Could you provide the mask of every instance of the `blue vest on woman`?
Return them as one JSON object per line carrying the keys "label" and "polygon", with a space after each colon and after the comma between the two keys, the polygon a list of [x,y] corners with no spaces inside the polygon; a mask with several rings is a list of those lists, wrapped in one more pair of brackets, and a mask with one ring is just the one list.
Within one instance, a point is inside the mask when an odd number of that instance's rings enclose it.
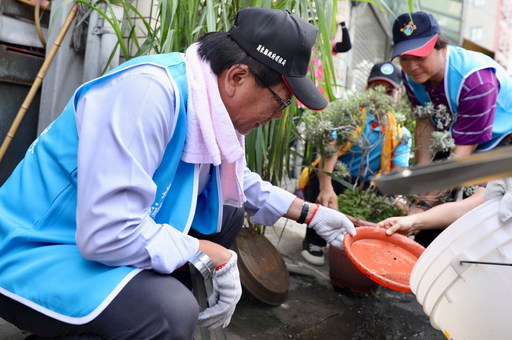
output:
{"label": "blue vest on woman", "polygon": [[215,166],[206,187],[199,195],[197,183],[197,165],[182,162],[181,157],[186,135],[186,105],[188,96],[185,64],[181,53],[171,53],[163,55],[146,56],[130,60],[113,70],[108,74],[83,85],[75,93],[60,116],[32,143],[23,159],[0,190],[0,293],[56,319],[73,324],[81,324],[91,321],[108,305],[119,292],[141,269],[130,267],[109,267],[97,262],[86,260],[80,254],[75,241],[77,193],[77,154],[78,136],[75,118],[75,108],[79,98],[92,87],[106,81],[126,69],[145,63],[152,63],[166,68],[172,76],[178,89],[175,95],[178,115],[174,133],[166,149],[160,166],[152,177],[157,186],[156,198],[151,208],[151,217],[158,223],[166,223],[186,233],[191,227],[204,234],[216,233],[220,227],[222,216],[218,170]]}
{"label": "blue vest on woman", "polygon": [[[488,68],[493,69],[500,84],[500,90],[497,99],[496,111],[494,121],[492,128],[492,139],[477,146],[477,151],[485,151],[493,148],[506,136],[512,133],[512,94],[512,81],[505,70],[491,58],[484,54],[467,50],[454,46],[448,46],[447,65],[445,72],[444,83],[445,93],[448,100],[450,112],[454,115],[458,115],[458,108],[459,98],[464,81],[471,74],[479,70]],[[415,96],[423,106],[432,101],[425,89],[424,85],[415,83],[407,75],[406,79],[408,83],[413,91]]]}

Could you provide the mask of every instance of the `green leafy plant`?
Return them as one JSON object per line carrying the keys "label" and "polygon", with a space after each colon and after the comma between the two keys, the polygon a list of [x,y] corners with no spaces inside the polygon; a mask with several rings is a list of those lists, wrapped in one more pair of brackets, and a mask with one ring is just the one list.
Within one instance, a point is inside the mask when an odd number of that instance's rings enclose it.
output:
{"label": "green leafy plant", "polygon": [[[345,99],[333,101],[326,110],[318,112],[309,110],[304,112],[303,117],[306,126],[304,137],[308,143],[314,145],[323,158],[330,156],[347,143],[360,146],[362,152],[369,152],[370,148],[365,142],[366,138],[357,132],[358,127],[362,127],[366,125],[367,112],[373,113],[380,125],[387,125],[387,112],[396,112],[397,107],[392,97],[386,94],[384,87],[379,86],[364,92],[355,94]],[[362,185],[353,185],[344,180],[349,174],[347,167],[339,161],[336,170],[329,176],[346,187],[343,193],[338,196],[339,207],[340,211],[364,220],[377,222],[388,217],[404,215],[404,211],[394,204],[395,198],[379,195],[372,189],[363,188],[364,181],[356,178],[355,182]],[[410,108],[405,106],[400,106],[400,113],[396,115],[398,120],[402,120],[411,115]]]}
{"label": "green leafy plant", "polygon": [[447,108],[445,105],[435,105],[430,102],[424,106],[420,105],[416,106],[413,110],[413,119],[431,119],[435,124],[436,131],[431,134],[431,138],[429,148],[432,153],[443,152],[451,152],[455,147],[455,143],[449,130],[451,126],[454,122],[455,118]]}
{"label": "green leafy plant", "polygon": [[373,222],[378,222],[389,217],[396,216],[402,216],[406,214],[400,207],[395,204],[395,198],[387,196],[378,195],[373,189],[363,189],[355,187],[357,188],[346,188],[343,193],[338,196],[338,202],[339,210],[347,214],[362,220]]}
{"label": "green leafy plant", "polygon": [[357,131],[359,126],[360,129],[366,125],[367,111],[375,116],[381,126],[387,125],[387,112],[394,111],[394,102],[392,98],[385,93],[385,88],[381,86],[377,87],[364,92],[358,93],[344,99],[336,100],[330,103],[329,107],[322,111],[318,111],[306,110],[302,116],[305,126],[304,137],[306,141],[314,146],[322,157],[328,157],[348,142],[355,144],[359,144],[362,148],[368,148],[363,145],[364,140]]}
{"label": "green leafy plant", "polygon": [[455,143],[449,131],[434,131],[431,135],[431,139],[429,147],[432,153],[440,152],[445,153],[452,151],[455,147]]}

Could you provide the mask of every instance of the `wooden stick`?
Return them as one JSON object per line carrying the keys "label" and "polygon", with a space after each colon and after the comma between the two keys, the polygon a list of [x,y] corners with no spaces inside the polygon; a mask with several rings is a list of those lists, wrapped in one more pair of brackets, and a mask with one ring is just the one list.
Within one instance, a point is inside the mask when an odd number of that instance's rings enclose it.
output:
{"label": "wooden stick", "polygon": [[0,148],[0,162],[1,162],[23,118],[39,88],[46,73],[67,32],[72,22],[76,15],[78,7],[78,3],[75,3],[67,17],[53,44],[51,49],[44,61],[29,91],[16,116]]}

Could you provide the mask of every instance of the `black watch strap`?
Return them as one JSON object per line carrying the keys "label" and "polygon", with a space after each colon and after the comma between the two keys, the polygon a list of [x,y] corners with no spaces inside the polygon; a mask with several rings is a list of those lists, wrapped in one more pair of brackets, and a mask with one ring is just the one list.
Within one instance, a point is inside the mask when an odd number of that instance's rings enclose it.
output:
{"label": "black watch strap", "polygon": [[302,224],[305,223],[307,215],[308,215],[309,209],[309,202],[304,202],[302,206],[302,208],[300,216],[296,222]]}

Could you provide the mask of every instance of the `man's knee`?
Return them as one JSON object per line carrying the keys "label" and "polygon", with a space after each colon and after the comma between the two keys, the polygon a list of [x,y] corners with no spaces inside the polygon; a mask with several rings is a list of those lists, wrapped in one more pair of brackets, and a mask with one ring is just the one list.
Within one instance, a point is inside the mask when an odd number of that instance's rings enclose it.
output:
{"label": "man's knee", "polygon": [[199,306],[194,296],[188,290],[185,292],[167,292],[173,297],[166,299],[162,299],[161,303],[153,304],[152,317],[147,317],[144,322],[139,323],[136,337],[141,336],[142,338],[161,339],[192,339],[195,327],[197,323],[199,311]]}
{"label": "man's knee", "polygon": [[96,327],[103,330],[102,334],[115,335],[122,339],[192,339],[199,312],[199,305],[192,292],[175,278],[168,275],[163,275],[148,271],[143,271],[132,280],[98,319],[94,321]]}
{"label": "man's knee", "polygon": [[163,338],[168,339],[192,339],[195,327],[197,323],[199,311],[199,306],[195,298],[191,299],[188,299],[181,304],[179,308],[175,308],[171,311],[169,310],[165,313],[166,325],[165,333],[168,334]]}

